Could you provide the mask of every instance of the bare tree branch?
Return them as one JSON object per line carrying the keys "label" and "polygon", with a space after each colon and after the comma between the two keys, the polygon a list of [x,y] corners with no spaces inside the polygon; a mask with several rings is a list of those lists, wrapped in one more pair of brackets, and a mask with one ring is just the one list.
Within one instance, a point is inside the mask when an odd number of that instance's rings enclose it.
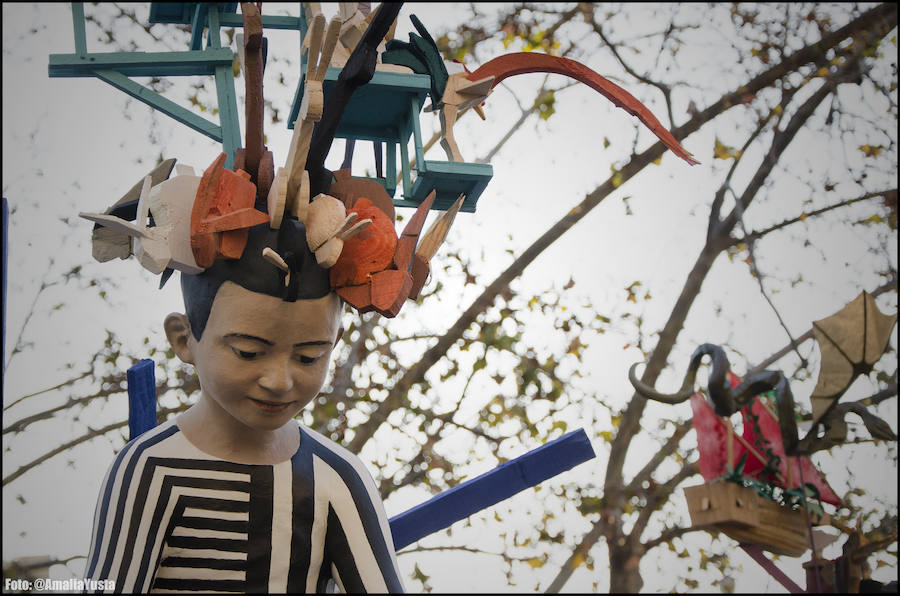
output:
{"label": "bare tree branch", "polygon": [[[732,239],[732,245],[736,245],[742,243],[747,243],[761,238],[772,232],[782,229],[791,225],[839,208],[847,206],[863,201],[883,196],[892,190],[869,192],[857,197],[841,201],[800,215],[783,221],[763,229],[750,232],[743,237]],[[897,188],[892,191],[897,193]]]}
{"label": "bare tree branch", "polygon": [[[128,425],[128,419],[108,425],[99,429],[91,429],[85,434],[59,446],[20,467],[3,479],[2,483],[3,487],[12,482],[30,470],[55,456],[67,451],[80,444],[105,434],[111,431],[122,428]],[[162,408],[157,411],[157,416],[162,417],[186,410],[190,404],[181,404],[172,408]]]}

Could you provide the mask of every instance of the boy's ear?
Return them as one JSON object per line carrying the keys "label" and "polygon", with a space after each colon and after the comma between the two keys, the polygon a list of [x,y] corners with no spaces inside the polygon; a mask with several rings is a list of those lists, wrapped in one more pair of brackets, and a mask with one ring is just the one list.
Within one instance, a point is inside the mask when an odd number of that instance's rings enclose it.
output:
{"label": "boy's ear", "polygon": [[191,330],[190,324],[186,315],[179,313],[171,313],[164,319],[164,329],[168,340],[176,356],[182,361],[190,364],[194,363],[193,353],[191,347],[194,339]]}

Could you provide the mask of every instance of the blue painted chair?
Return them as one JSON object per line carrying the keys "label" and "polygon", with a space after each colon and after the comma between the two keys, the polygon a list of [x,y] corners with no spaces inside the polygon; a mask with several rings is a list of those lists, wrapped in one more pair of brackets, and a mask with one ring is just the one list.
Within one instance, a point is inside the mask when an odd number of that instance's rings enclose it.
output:
{"label": "blue painted chair", "polygon": [[[399,550],[433,533],[446,528],[454,523],[595,457],[593,449],[583,429],[579,429],[547,443],[482,475],[464,482],[389,520],[395,548]],[[127,370],[129,401],[129,430],[131,440],[156,426],[156,391],[153,359],[144,359]]]}

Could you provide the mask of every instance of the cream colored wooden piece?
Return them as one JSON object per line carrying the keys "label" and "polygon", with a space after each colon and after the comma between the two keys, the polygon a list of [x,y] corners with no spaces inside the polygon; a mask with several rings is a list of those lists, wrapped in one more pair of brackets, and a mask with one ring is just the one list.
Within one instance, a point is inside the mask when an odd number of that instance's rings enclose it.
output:
{"label": "cream colored wooden piece", "polygon": [[435,220],[432,225],[424,235],[420,241],[416,253],[427,262],[435,255],[438,249],[444,241],[455,218],[465,198],[465,194],[460,194],[458,198],[451,207]]}
{"label": "cream colored wooden piece", "polygon": [[[114,234],[124,234],[129,237],[132,252],[143,267],[155,274],[160,274],[166,267],[193,274],[204,271],[196,263],[190,247],[190,215],[200,178],[192,175],[180,174],[151,187],[151,177],[145,177],[138,203],[136,223],[107,214],[79,213],[81,217],[105,226]],[[154,227],[148,227],[151,213],[155,223]],[[178,172],[194,171],[182,166]]]}
{"label": "cream colored wooden piece", "polygon": [[262,252],[262,256],[268,261],[279,269],[286,273],[284,284],[285,283],[286,288],[290,282],[290,268],[280,255],[269,247],[265,247]]}
{"label": "cream colored wooden piece", "polygon": [[280,168],[270,189],[268,199],[270,219],[270,225],[274,230],[279,228],[285,210],[294,215],[301,221],[305,221],[309,196],[309,178],[305,168],[312,135],[316,123],[321,119],[324,106],[324,96],[322,86],[337,40],[340,28],[340,21],[336,18],[331,20],[325,33],[325,17],[320,12],[312,19],[308,39],[310,40],[305,87],[298,119],[295,123],[290,149],[284,168]]}
{"label": "cream colored wooden piece", "polygon": [[373,222],[369,219],[358,221],[358,213],[352,212],[348,214],[342,201],[329,195],[319,194],[310,204],[306,223],[307,243],[311,251],[315,254],[318,264],[324,268],[330,268],[335,264],[340,256],[345,240],[355,234],[367,228]]}
{"label": "cream colored wooden piece", "polygon": [[[494,79],[493,75],[477,81],[469,81],[465,72],[450,74],[440,103],[441,145],[444,149],[450,161],[464,161],[453,135],[453,128],[459,115],[466,110],[479,105],[489,96]],[[478,113],[483,116],[483,111]]]}

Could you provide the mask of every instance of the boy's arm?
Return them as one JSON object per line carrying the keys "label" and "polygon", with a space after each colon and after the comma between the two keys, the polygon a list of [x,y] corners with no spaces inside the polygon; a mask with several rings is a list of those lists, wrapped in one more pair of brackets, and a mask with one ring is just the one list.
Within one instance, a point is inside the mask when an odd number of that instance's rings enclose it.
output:
{"label": "boy's arm", "polygon": [[326,570],[342,591],[348,593],[361,592],[400,593],[403,589],[389,525],[379,493],[372,477],[359,459],[333,442],[326,450],[318,450],[313,460],[317,498],[327,502],[327,529],[325,535]]}
{"label": "boy's arm", "polygon": [[148,495],[139,481],[143,464],[138,443],[129,443],[117,456],[108,470],[100,491],[95,509],[91,544],[85,569],[85,579],[103,582],[93,586],[99,592],[147,592],[152,585],[158,563],[161,541],[151,540],[141,519],[148,506]]}

